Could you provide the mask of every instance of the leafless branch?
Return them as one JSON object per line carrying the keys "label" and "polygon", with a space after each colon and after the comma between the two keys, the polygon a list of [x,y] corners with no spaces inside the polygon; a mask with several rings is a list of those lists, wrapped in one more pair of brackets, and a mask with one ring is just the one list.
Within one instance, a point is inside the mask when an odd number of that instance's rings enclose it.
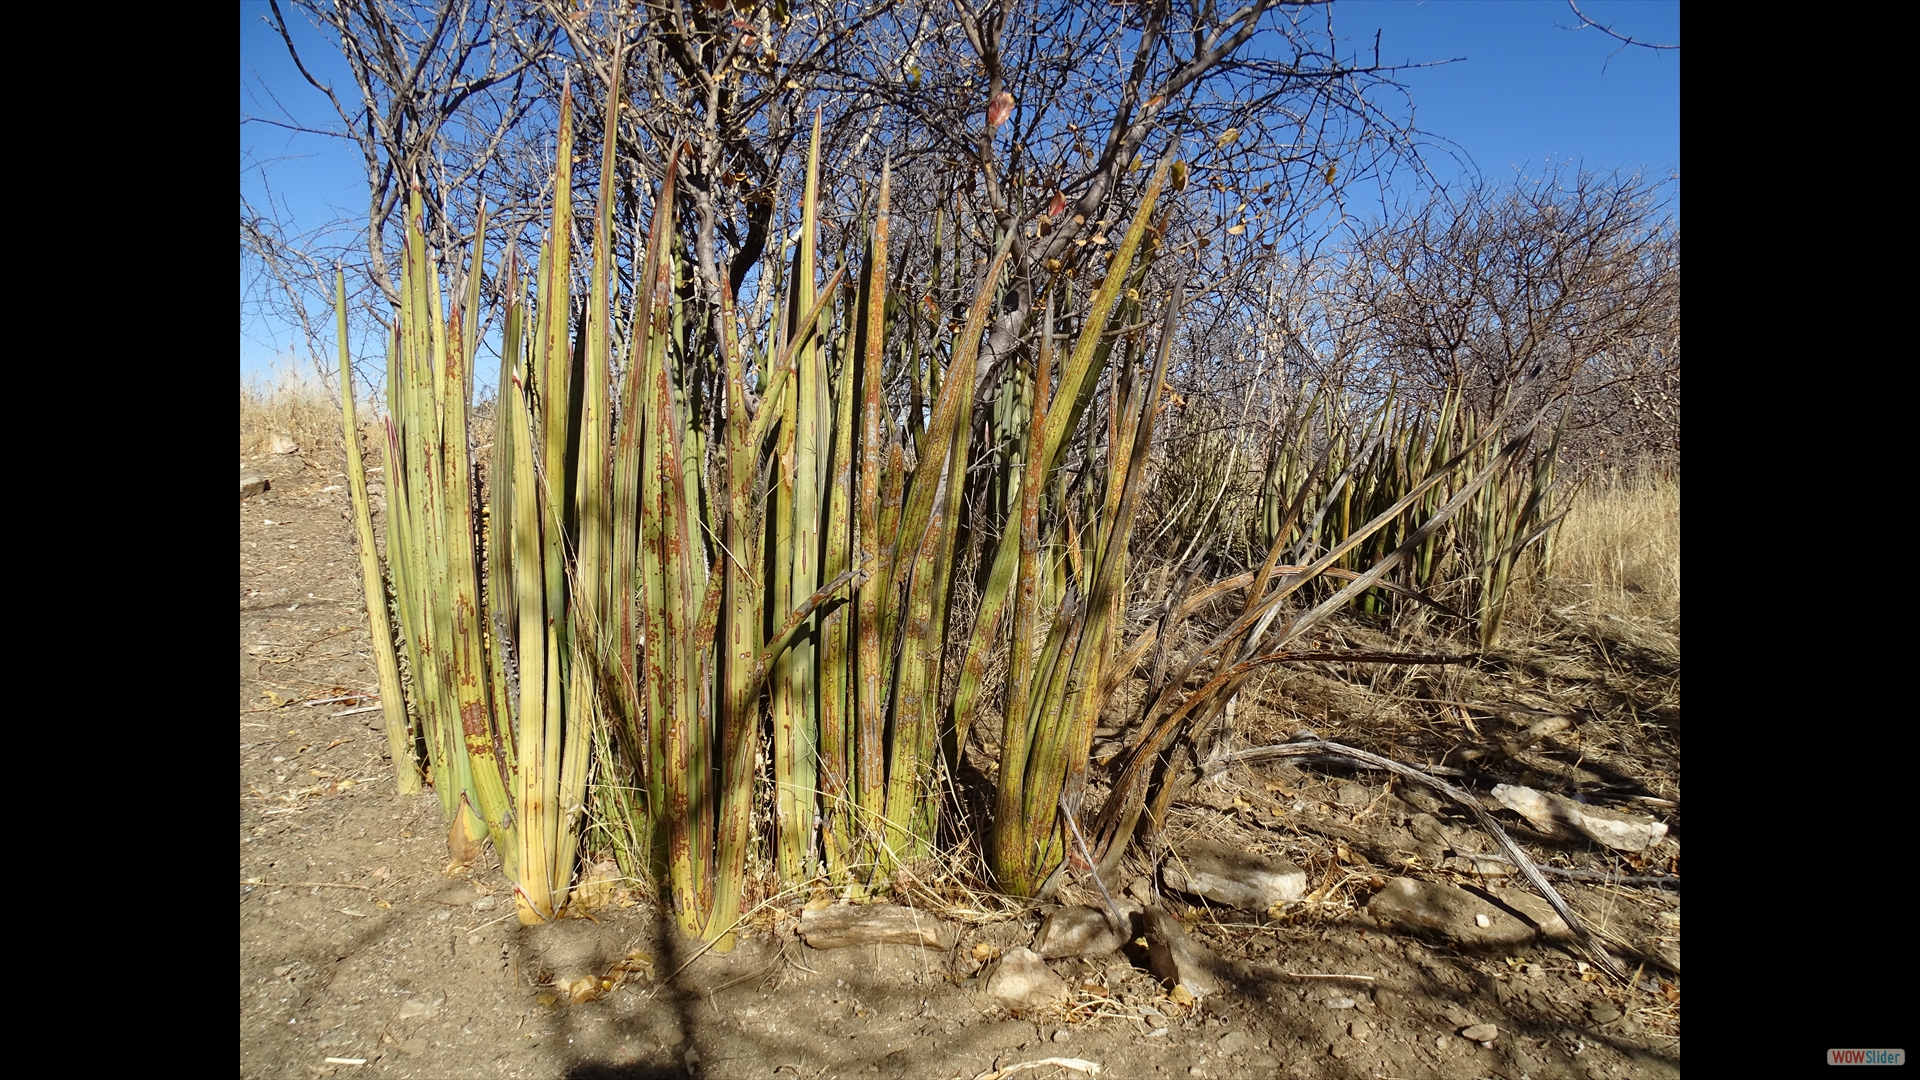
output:
{"label": "leafless branch", "polygon": [[1645,42],[1617,32],[1609,26],[1594,21],[1578,8],[1576,0],[1567,0],[1567,4],[1581,24],[1581,28],[1589,27],[1600,31],[1604,34],[1622,43],[1622,47],[1631,46],[1654,50],[1677,50],[1681,47],[1677,44],[1660,44]]}

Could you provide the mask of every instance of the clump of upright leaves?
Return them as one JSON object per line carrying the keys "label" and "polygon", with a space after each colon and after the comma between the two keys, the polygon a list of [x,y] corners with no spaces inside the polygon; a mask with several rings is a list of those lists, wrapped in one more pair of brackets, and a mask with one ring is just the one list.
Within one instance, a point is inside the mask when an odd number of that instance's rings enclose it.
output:
{"label": "clump of upright leaves", "polygon": [[[523,921],[554,918],[567,899],[591,773],[629,871],[659,873],[686,932],[726,944],[738,919],[754,808],[771,806],[774,866],[796,884],[819,873],[853,893],[885,889],[899,866],[930,851],[937,822],[943,745],[960,746],[978,700],[981,661],[1001,633],[1017,565],[1029,569],[1014,605],[1019,706],[1008,715],[995,867],[1005,889],[1036,893],[1065,858],[1060,805],[1075,805],[1086,782],[1086,751],[1116,637],[1130,534],[1179,302],[1170,306],[1152,364],[1138,341],[1138,300],[1164,163],[1146,190],[1055,383],[1050,332],[1019,378],[1031,400],[996,426],[1022,453],[971,445],[981,340],[1014,242],[1006,235],[976,288],[950,359],[917,354],[910,320],[888,319],[890,172],[883,170],[856,288],[836,288],[848,268],[817,281],[817,126],[781,326],[740,339],[730,295],[719,296],[720,318],[687,315],[673,240],[677,159],[665,161],[638,269],[627,355],[615,355],[610,282],[615,95],[609,102],[599,197],[587,229],[584,304],[572,294],[571,109],[563,107],[553,223],[527,300],[513,253],[505,259],[502,369],[486,523],[476,510],[479,472],[466,446],[485,227],[472,252],[466,293],[445,312],[413,204],[404,295],[389,362],[391,505],[387,562],[428,770],[460,848],[489,837],[515,885]],[[967,621],[947,617],[971,471],[985,464],[1020,526],[1001,529],[983,599]],[[1097,388],[1109,374],[1113,388],[1103,471],[1077,502],[1047,496]],[[681,377],[696,346],[687,326],[717,325],[726,403],[711,434],[695,422]],[[883,383],[894,356],[926,408],[905,431],[887,419]],[[753,756],[765,723],[772,736],[771,789],[757,788]],[[944,663],[967,643],[955,698],[943,698]],[[748,407],[749,363],[760,370],[758,410]]]}

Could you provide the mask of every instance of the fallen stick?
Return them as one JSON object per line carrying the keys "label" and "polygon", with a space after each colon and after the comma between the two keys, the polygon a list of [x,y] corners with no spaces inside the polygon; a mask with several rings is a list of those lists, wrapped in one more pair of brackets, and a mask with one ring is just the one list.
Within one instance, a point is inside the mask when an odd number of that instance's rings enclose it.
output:
{"label": "fallen stick", "polygon": [[[1538,866],[1542,872],[1575,880],[1617,885],[1650,885],[1678,890],[1680,886],[1680,878],[1676,875],[1612,875],[1598,872],[1567,869],[1551,866]],[[1515,865],[1507,859],[1497,856],[1484,854],[1468,857],[1483,859],[1508,865]]]}
{"label": "fallen stick", "polygon": [[1507,859],[1551,905],[1603,969],[1622,982],[1628,981],[1628,975],[1615,959],[1603,948],[1533,862],[1471,793],[1405,764],[1362,750],[1314,737],[1302,741],[1255,748],[1226,755],[1225,762],[1246,761],[1327,753],[1374,765],[1440,792],[1467,807],[1507,855]]}

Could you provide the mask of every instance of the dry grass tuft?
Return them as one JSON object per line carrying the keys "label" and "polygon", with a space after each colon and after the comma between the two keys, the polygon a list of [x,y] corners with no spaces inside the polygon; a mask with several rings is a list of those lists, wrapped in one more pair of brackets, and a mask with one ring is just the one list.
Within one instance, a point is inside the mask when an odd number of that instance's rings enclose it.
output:
{"label": "dry grass tuft", "polygon": [[1601,479],[1585,487],[1561,527],[1550,573],[1556,583],[1592,591],[1591,613],[1678,619],[1680,606],[1680,484],[1677,476],[1643,472]]}
{"label": "dry grass tuft", "polygon": [[[341,417],[336,388],[290,362],[277,364],[269,375],[256,374],[242,381],[240,389],[240,452],[243,457],[269,453],[274,435],[285,435],[302,450],[310,453],[338,449],[341,444]],[[371,408],[364,415],[376,415]]]}
{"label": "dry grass tuft", "polygon": [[[1612,642],[1658,661],[1653,666],[1664,671],[1678,665],[1680,622],[1680,497],[1678,476],[1642,469],[1622,475],[1596,477],[1582,489],[1558,531],[1546,573],[1533,572],[1517,577],[1504,638],[1508,650],[1557,649],[1556,642],[1578,638]],[[1538,548],[1527,558],[1538,560]]]}

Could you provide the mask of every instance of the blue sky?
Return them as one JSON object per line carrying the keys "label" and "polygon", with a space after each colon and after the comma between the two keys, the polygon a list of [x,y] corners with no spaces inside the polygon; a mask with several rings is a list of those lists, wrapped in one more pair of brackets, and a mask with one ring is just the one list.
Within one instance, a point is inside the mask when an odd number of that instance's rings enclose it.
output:
{"label": "blue sky", "polygon": [[[1627,47],[1593,29],[1581,29],[1564,0],[1337,0],[1333,13],[1335,30],[1345,41],[1341,55],[1370,54],[1377,29],[1382,62],[1449,63],[1401,73],[1398,80],[1410,89],[1419,127],[1458,146],[1486,179],[1498,185],[1564,160],[1598,172],[1644,170],[1651,178],[1677,177],[1680,163],[1679,51]],[[363,174],[353,145],[251,121],[240,128],[242,194],[259,203],[270,185],[275,204],[304,227],[364,213]],[[324,99],[298,76],[277,34],[264,24],[265,0],[241,0],[241,116],[321,126],[337,121]],[[1580,9],[1594,20],[1641,41],[1680,44],[1679,0],[1580,0]],[[296,347],[297,331],[242,314],[240,340],[241,377],[259,373]],[[343,66],[319,45],[296,37],[314,74],[351,92]],[[1429,163],[1442,182],[1457,182],[1471,173],[1446,155],[1430,154]]]}
{"label": "blue sky", "polygon": [[[1650,177],[1677,175],[1680,164],[1680,50],[1652,50],[1624,45],[1592,28],[1582,29],[1564,0],[1340,0],[1335,7],[1335,30],[1355,49],[1371,54],[1374,31],[1379,30],[1381,62],[1461,61],[1402,73],[1397,79],[1409,88],[1420,128],[1460,144],[1486,178],[1498,184],[1548,161],[1571,159],[1596,172],[1645,170]],[[1581,0],[1580,9],[1590,18],[1636,40],[1679,45],[1679,0]],[[1430,161],[1443,180],[1456,180],[1459,167],[1436,156]]]}
{"label": "blue sky", "polygon": [[[285,218],[308,230],[338,219],[365,219],[365,175],[357,147],[343,140],[291,131],[278,123],[329,129],[340,124],[329,102],[300,76],[277,32],[267,24],[268,4],[263,0],[242,0],[240,7],[240,115],[243,121],[240,127],[240,193],[262,209],[269,199]],[[297,346],[298,329],[251,319],[243,309],[240,330],[240,365],[242,378],[265,370]],[[295,34],[308,70],[346,96],[355,93],[348,68],[315,34]],[[299,31],[299,12],[282,6]],[[250,282],[242,281],[243,302]]]}

